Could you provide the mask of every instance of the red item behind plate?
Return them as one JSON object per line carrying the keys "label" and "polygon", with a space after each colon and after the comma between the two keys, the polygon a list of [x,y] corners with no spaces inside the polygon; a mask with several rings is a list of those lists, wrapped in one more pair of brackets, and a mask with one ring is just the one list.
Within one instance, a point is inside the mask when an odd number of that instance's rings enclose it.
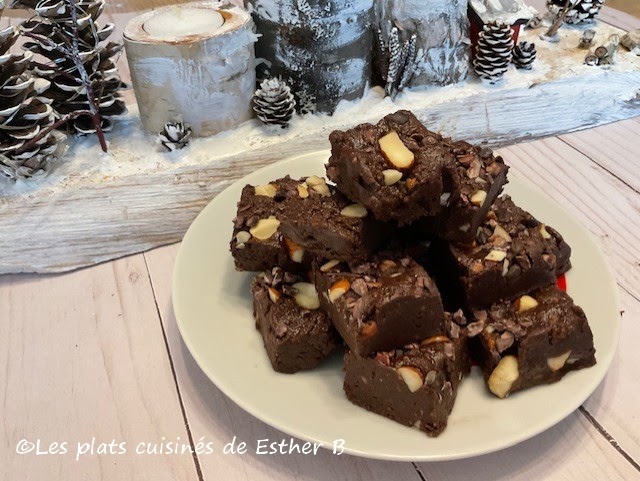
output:
{"label": "red item behind plate", "polygon": [[561,274],[557,279],[557,284],[560,289],[566,292],[567,290],[567,285],[566,278],[564,274]]}

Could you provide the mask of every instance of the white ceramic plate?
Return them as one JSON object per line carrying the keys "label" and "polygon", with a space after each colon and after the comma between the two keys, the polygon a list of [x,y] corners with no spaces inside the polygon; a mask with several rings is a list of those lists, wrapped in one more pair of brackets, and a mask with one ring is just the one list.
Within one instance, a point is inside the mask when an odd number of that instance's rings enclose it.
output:
{"label": "white ceramic plate", "polygon": [[263,184],[287,174],[296,177],[323,175],[328,152],[319,152],[290,159],[264,168],[235,183],[215,198],[196,219],[185,236],[176,260],[173,281],[173,302],[179,329],[188,348],[202,370],[230,398],[245,410],[270,425],[298,438],[330,446],[334,440],[345,439],[346,452],[365,457],[402,461],[429,461],[458,459],[487,453],[511,446],[529,438],[556,424],[576,409],[595,389],[603,378],[611,362],[619,335],[619,315],[617,289],[602,254],[585,230],[553,201],[530,185],[512,175],[507,191],[515,201],[546,223],[557,228],[573,248],[573,267],[567,275],[568,291],[587,314],[594,336],[597,360],[597,366],[568,374],[561,382],[517,393],[502,401],[488,394],[478,368],[462,383],[447,429],[438,438],[430,438],[420,431],[408,428],[351,404],[343,394],[341,359],[335,356],[316,370],[289,375],[274,372],[265,353],[260,335],[254,326],[250,288],[252,273],[236,273],[229,249],[233,219],[242,188],[246,184]]}

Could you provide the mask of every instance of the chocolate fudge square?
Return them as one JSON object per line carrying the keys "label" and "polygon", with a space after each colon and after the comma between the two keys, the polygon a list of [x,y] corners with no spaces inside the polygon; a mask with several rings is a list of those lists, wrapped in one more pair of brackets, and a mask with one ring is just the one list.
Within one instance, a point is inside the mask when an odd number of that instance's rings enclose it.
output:
{"label": "chocolate fudge square", "polygon": [[336,184],[338,189],[355,202],[362,204],[380,220],[394,220],[402,224],[408,224],[422,217],[435,215],[442,210],[441,200],[444,193],[456,195],[452,152],[442,141],[441,136],[426,129],[410,111],[399,111],[385,117],[376,124],[362,124],[346,131],[335,131],[330,134],[331,156],[327,165],[327,177]]}
{"label": "chocolate fudge square", "polygon": [[282,235],[281,224],[284,208],[291,200],[298,197],[300,190],[305,189],[310,197],[328,195],[329,190],[324,180],[318,177],[310,178],[316,189],[307,187],[306,179],[296,180],[287,176],[264,185],[254,186],[248,185],[244,187],[238,205],[230,247],[236,269],[240,271],[263,271],[278,266],[290,271],[305,271],[310,267],[311,255],[293,242]]}
{"label": "chocolate fudge square", "polygon": [[336,259],[346,261],[365,261],[389,236],[391,230],[388,225],[377,220],[360,204],[354,203],[342,194],[331,188],[331,194],[327,196],[300,196],[287,203],[281,229],[284,235],[311,254],[326,259]]}
{"label": "chocolate fudge square", "polygon": [[291,373],[314,368],[319,364],[341,344],[339,336],[325,313],[321,310],[319,300],[314,286],[301,276],[285,272],[278,267],[260,274],[254,280],[252,286],[254,317],[256,321],[256,327],[261,333],[268,356],[275,371],[283,373]]}
{"label": "chocolate fudge square", "polygon": [[335,260],[322,264],[314,263],[314,279],[322,307],[329,315],[334,325],[350,349],[357,355],[365,356],[375,351],[395,348],[411,342],[418,342],[443,330],[444,313],[438,290],[426,271],[411,258],[380,254],[368,262],[350,266],[346,263]]}
{"label": "chocolate fudge square", "polygon": [[554,283],[557,277],[570,268],[570,248],[559,233],[552,228],[541,223],[530,214],[514,204],[510,197],[506,196],[497,199],[494,205],[477,231],[475,243],[470,246],[434,243],[435,255],[442,262],[437,271],[447,270],[456,277],[468,307],[486,307],[502,299],[513,299],[533,289]]}
{"label": "chocolate fudge square", "polygon": [[451,242],[469,244],[473,242],[478,228],[482,223],[495,200],[501,193],[507,181],[508,168],[500,156],[494,156],[490,149],[474,146],[464,141],[452,141],[446,138],[445,143],[452,151],[454,155],[454,164],[458,182],[457,195],[443,196],[442,200],[445,208],[442,213],[438,216],[435,231],[438,236]]}
{"label": "chocolate fudge square", "polygon": [[[458,387],[464,375],[470,371],[469,363],[463,330],[456,326],[455,336],[443,334],[429,338],[420,343],[413,343],[399,349],[377,352],[363,358],[350,351],[345,355],[344,364],[345,375],[344,388],[347,398],[356,405],[405,425],[422,430],[429,436],[438,436],[446,428],[448,419],[454,404]],[[447,313],[447,322],[452,323],[452,315]],[[461,311],[455,316],[462,316]]]}
{"label": "chocolate fudge square", "polygon": [[488,309],[474,312],[472,322],[469,326],[469,335],[477,339],[476,347],[480,364],[489,390],[498,397],[503,398],[514,392],[538,385],[559,381],[567,372],[592,366],[596,363],[592,333],[583,310],[574,304],[570,296],[553,284],[532,292],[513,301],[504,301],[495,304]]}

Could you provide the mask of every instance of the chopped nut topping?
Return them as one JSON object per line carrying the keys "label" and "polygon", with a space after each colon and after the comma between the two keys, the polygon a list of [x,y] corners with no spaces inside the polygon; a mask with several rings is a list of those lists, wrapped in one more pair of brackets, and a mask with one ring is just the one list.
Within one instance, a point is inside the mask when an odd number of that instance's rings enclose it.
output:
{"label": "chopped nut topping", "polygon": [[474,193],[470,199],[471,203],[478,206],[482,206],[484,203],[487,197],[487,193],[483,190],[479,190]]}
{"label": "chopped nut topping", "polygon": [[550,369],[555,372],[563,368],[572,352],[571,350],[570,350],[558,356],[549,358],[547,359],[547,363]]}
{"label": "chopped nut topping", "polygon": [[412,366],[401,366],[396,371],[401,377],[406,384],[409,389],[412,393],[417,391],[423,386],[424,382],[423,376],[421,371],[417,368]]}
{"label": "chopped nut topping", "polygon": [[273,184],[267,184],[265,185],[259,185],[255,187],[255,195],[260,196],[264,196],[272,198],[275,197],[277,191],[277,187]]}
{"label": "chopped nut topping", "polygon": [[352,204],[346,207],[341,210],[341,215],[347,217],[358,218],[362,218],[366,217],[368,213],[365,207],[360,204]]}
{"label": "chopped nut topping", "polygon": [[389,186],[394,184],[401,180],[403,175],[400,171],[393,169],[388,169],[382,171],[383,176],[385,185]]}
{"label": "chopped nut topping", "polygon": [[491,374],[487,382],[489,388],[491,392],[500,398],[506,398],[510,392],[513,385],[519,376],[518,361],[516,357],[511,355],[509,355],[502,358]]}
{"label": "chopped nut topping", "polygon": [[249,241],[252,237],[250,233],[246,231],[239,231],[236,235],[236,242],[239,244],[243,244]]}
{"label": "chopped nut topping", "polygon": [[307,198],[309,197],[309,193],[308,188],[306,184],[299,184],[297,187],[298,193],[301,198]]}
{"label": "chopped nut topping", "polygon": [[306,282],[299,282],[292,285],[292,287],[295,291],[294,299],[299,306],[305,309],[311,310],[315,310],[320,307],[320,303],[318,295],[314,285]]}
{"label": "chopped nut topping", "polygon": [[260,219],[255,226],[250,229],[250,232],[252,236],[260,240],[265,240],[271,238],[277,231],[280,225],[280,221],[279,221],[274,217],[272,216],[266,219]]}
{"label": "chopped nut topping", "polygon": [[296,263],[302,263],[305,253],[305,249],[288,238],[284,237],[283,239],[286,250],[291,260]]}
{"label": "chopped nut topping", "polygon": [[277,290],[272,287],[268,287],[268,291],[269,295],[270,298],[273,303],[277,303],[281,296],[280,292],[277,291]]}
{"label": "chopped nut topping", "polygon": [[320,269],[321,272],[326,272],[330,271],[333,267],[337,266],[342,261],[336,260],[330,260],[321,266]]}
{"label": "chopped nut topping", "polygon": [[516,308],[519,312],[523,312],[534,308],[538,306],[538,302],[532,297],[527,295],[522,295],[516,302]]}
{"label": "chopped nut topping", "polygon": [[552,238],[551,234],[547,231],[545,226],[544,224],[540,224],[540,232],[543,238],[548,240]]}
{"label": "chopped nut topping", "polygon": [[496,250],[492,250],[486,255],[484,259],[488,261],[496,262],[500,262],[504,260],[508,254],[504,251]]}
{"label": "chopped nut topping", "polygon": [[330,302],[333,303],[338,299],[344,295],[350,288],[350,282],[346,279],[341,279],[334,283],[330,288],[328,294]]}
{"label": "chopped nut topping", "polygon": [[386,159],[394,168],[403,170],[411,168],[415,161],[415,156],[412,151],[407,148],[400,138],[396,131],[392,131],[387,134],[378,140],[383,155]]}

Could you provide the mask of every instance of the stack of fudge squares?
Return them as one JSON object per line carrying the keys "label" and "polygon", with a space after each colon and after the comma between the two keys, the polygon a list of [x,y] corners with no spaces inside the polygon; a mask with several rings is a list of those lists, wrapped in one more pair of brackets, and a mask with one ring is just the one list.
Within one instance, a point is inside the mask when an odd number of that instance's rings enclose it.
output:
{"label": "stack of fudge squares", "polygon": [[315,367],[336,350],[346,345],[344,390],[350,402],[436,437],[445,429],[460,384],[474,360],[482,370],[489,391],[500,398],[529,387],[559,380],[565,373],[595,364],[593,337],[584,313],[556,283],[556,278],[570,268],[570,249],[559,233],[514,204],[508,196],[499,197],[507,180],[507,165],[489,150],[443,137],[426,129],[410,111],[399,111],[374,124],[362,124],[350,130],[331,133],[332,152],[325,170],[330,183],[316,176],[299,179],[285,177],[263,185],[245,187],[238,205],[230,248],[238,271],[262,271],[252,282],[254,316],[272,366],[277,372],[290,373]]}

